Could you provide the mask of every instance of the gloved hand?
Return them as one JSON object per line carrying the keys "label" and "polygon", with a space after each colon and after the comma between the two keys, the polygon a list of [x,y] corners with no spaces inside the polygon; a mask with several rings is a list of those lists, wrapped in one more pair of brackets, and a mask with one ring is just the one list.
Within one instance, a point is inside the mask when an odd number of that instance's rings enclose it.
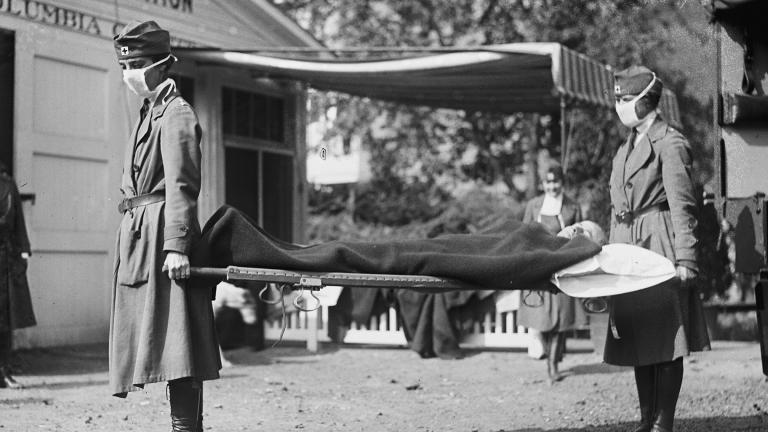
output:
{"label": "gloved hand", "polygon": [[172,251],[168,251],[163,266],[163,271],[167,271],[169,279],[186,279],[190,277],[190,263],[187,255]]}

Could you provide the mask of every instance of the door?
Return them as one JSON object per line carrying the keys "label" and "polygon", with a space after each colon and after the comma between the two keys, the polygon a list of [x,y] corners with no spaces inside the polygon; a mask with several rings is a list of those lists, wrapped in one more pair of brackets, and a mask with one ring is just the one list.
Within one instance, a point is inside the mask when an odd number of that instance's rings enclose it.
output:
{"label": "door", "polygon": [[2,163],[9,174],[13,176],[13,142],[14,72],[15,61],[14,60],[14,33],[0,29],[0,163]]}
{"label": "door", "polygon": [[29,264],[28,275],[38,326],[17,333],[17,346],[43,346],[105,341],[108,333],[114,232],[117,222],[116,204],[119,190],[119,160],[130,121],[125,111],[130,103],[123,93],[111,43],[102,39],[34,26],[16,34],[15,151],[16,179],[22,193],[34,194],[35,200],[24,205],[33,254]]}

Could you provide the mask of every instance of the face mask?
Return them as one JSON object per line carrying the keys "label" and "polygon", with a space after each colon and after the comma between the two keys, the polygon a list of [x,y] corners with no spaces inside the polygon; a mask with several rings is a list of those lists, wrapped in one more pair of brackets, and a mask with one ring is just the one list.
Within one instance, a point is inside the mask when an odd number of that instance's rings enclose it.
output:
{"label": "face mask", "polygon": [[639,94],[629,101],[623,102],[617,102],[615,108],[621,122],[628,127],[635,127],[641,123],[643,120],[638,118],[636,110],[636,104],[641,99],[650,91],[657,79],[654,73],[652,80],[646,88]]}
{"label": "face mask", "polygon": [[130,90],[139,96],[145,98],[151,95],[152,91],[148,87],[146,80],[146,72],[150,69],[164,62],[172,56],[168,55],[167,57],[143,68],[139,69],[129,69],[123,70],[123,80]]}

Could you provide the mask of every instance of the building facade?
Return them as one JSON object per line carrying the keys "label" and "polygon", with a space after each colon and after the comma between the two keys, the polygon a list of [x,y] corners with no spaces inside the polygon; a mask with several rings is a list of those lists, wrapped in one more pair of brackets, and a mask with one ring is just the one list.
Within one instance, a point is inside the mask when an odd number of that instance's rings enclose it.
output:
{"label": "building facade", "polygon": [[[106,341],[108,329],[115,232],[119,219],[117,207],[124,149],[141,104],[123,84],[111,37],[131,20],[154,20],[171,32],[173,45],[238,49],[283,46],[320,47],[318,43],[265,0],[230,1],[221,0],[0,0],[0,159],[10,167],[24,199],[25,217],[33,248],[28,273],[38,326],[17,332],[15,339],[18,347],[46,346]],[[291,241],[302,242],[305,210],[305,157],[306,93],[297,82],[263,79],[242,68],[194,63],[180,54],[175,77],[183,96],[196,108],[203,131],[203,188],[200,200],[200,219],[203,223],[221,204],[231,204],[245,211],[275,236]]]}

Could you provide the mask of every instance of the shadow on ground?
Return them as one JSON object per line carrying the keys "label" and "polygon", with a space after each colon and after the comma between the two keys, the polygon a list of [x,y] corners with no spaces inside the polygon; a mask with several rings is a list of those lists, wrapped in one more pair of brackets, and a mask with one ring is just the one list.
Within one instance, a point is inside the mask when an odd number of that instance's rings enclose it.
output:
{"label": "shadow on ground", "polygon": [[[767,431],[768,427],[768,414],[742,417],[719,417],[684,419],[676,419],[675,424],[675,432],[750,432]],[[563,428],[551,429],[537,428],[515,429],[502,429],[495,432],[620,432],[631,431],[637,427],[637,423],[623,422],[619,423],[597,426],[592,425],[581,428]]]}
{"label": "shadow on ground", "polygon": [[106,344],[93,344],[68,347],[46,348],[39,348],[19,351],[15,353],[12,363],[13,368],[16,373],[35,375],[64,375],[106,372],[108,368],[108,348]]}
{"label": "shadow on ground", "polygon": [[604,374],[621,373],[625,372],[629,369],[627,367],[617,366],[601,363],[590,363],[592,364],[575,365],[564,371],[570,375]]}

